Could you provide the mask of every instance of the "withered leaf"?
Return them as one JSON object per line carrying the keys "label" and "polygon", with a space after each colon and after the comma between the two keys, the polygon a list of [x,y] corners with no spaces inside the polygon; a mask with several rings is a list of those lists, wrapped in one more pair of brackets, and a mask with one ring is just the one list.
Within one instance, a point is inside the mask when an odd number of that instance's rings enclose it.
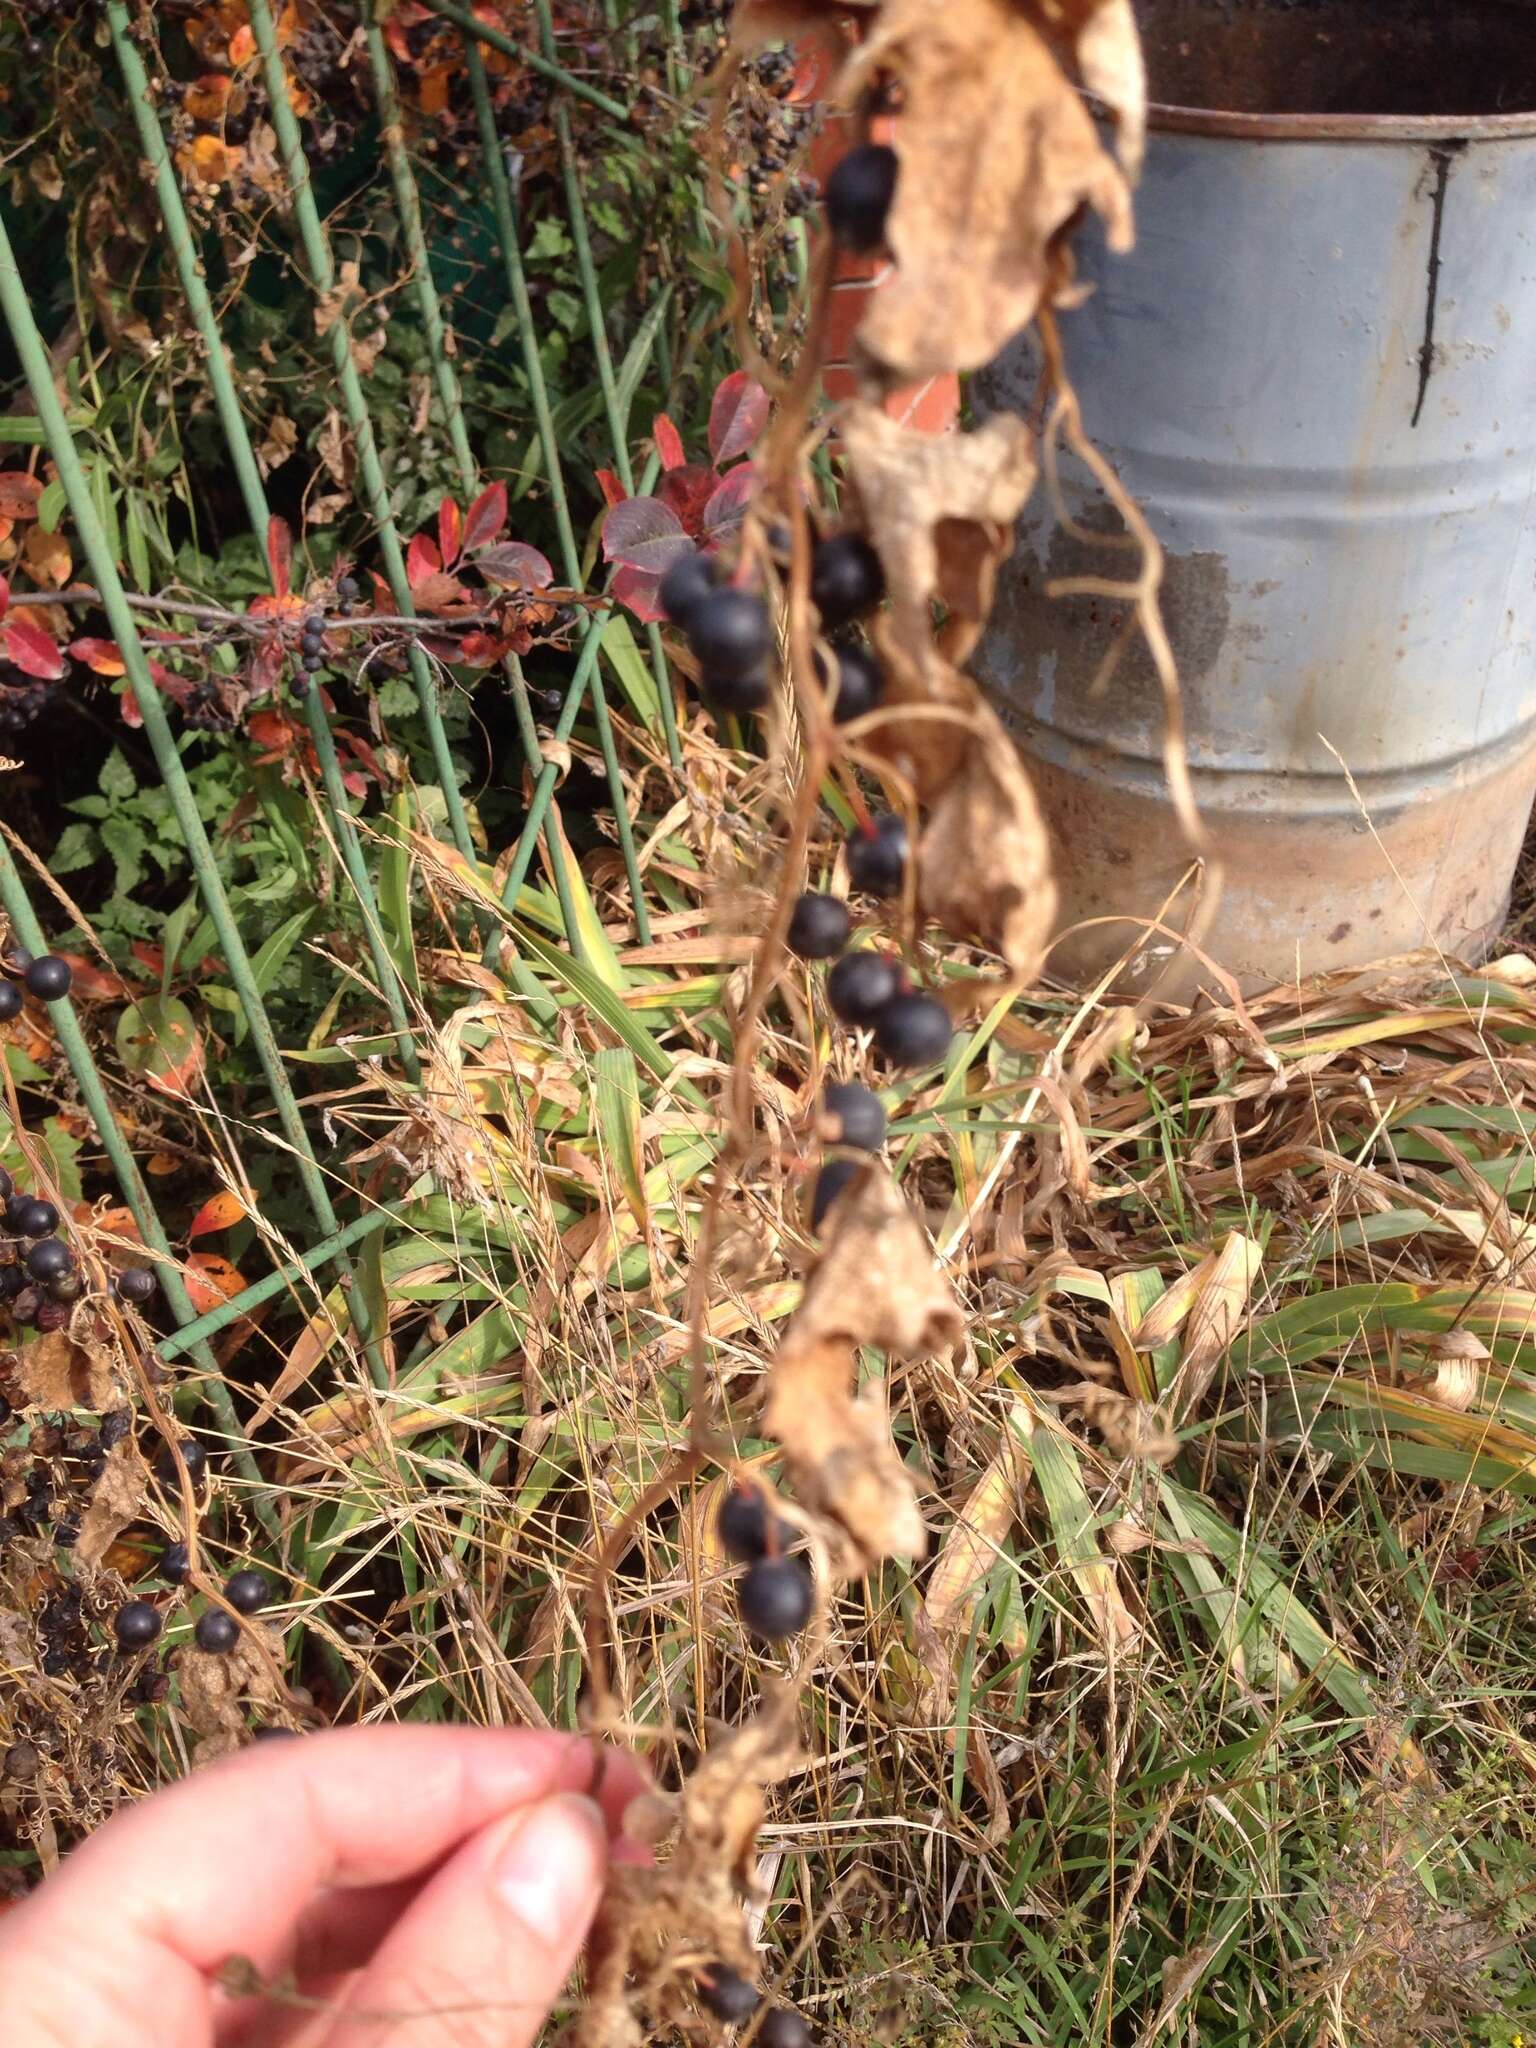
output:
{"label": "withered leaf", "polygon": [[887,0],[868,39],[846,69],[845,99],[877,70],[889,69],[905,91],[905,110],[892,139],[901,167],[886,232],[897,270],[887,287],[872,296],[857,338],[861,353],[896,382],[982,366],[1032,318],[1046,282],[1050,244],[1086,202],[1103,217],[1111,248],[1125,250],[1133,237],[1126,177],[1102,146],[1090,115],[1037,26],[1013,0],[949,0],[939,9],[926,0]]}
{"label": "withered leaf", "polygon": [[840,1194],[828,1212],[825,1253],[809,1277],[788,1338],[802,1345],[830,1338],[849,1346],[874,1345],[904,1359],[951,1351],[963,1336],[963,1319],[948,1282],[937,1272],[931,1248],[916,1216],[892,1178],[880,1166],[870,1165]]}
{"label": "withered leaf", "polygon": [[792,1335],[773,1360],[765,1419],[766,1428],[782,1445],[786,1469],[798,1498],[809,1510],[832,1517],[853,1541],[861,1567],[888,1556],[918,1558],[925,1554],[927,1538],[913,1483],[894,1446],[887,1407],[880,1390],[872,1385],[856,1396],[857,1354],[851,1342],[832,1338],[798,1340]]}
{"label": "withered leaf", "polygon": [[1139,175],[1145,150],[1147,81],[1144,58],[1130,0],[1097,0],[1077,30],[1076,57],[1084,86],[1109,109],[1116,122],[1118,155],[1128,179],[1134,182]]}
{"label": "withered leaf", "polygon": [[922,911],[955,937],[973,937],[995,948],[1016,978],[1027,981],[1037,970],[1055,922],[1058,901],[1047,830],[1019,752],[995,713],[978,698],[963,758],[947,785],[933,798],[918,850],[918,898]]}
{"label": "withered leaf", "polygon": [[925,1597],[926,1617],[933,1628],[942,1634],[967,1628],[977,1593],[997,1560],[1018,1512],[1022,1458],[1015,1440],[1009,1436],[976,1483],[948,1534],[930,1576]]}
{"label": "withered leaf", "polygon": [[91,1567],[100,1564],[121,1531],[136,1519],[146,1499],[149,1467],[131,1437],[116,1444],[108,1454],[106,1465],[92,1491],[75,1547],[77,1559]]}
{"label": "withered leaf", "polygon": [[63,1330],[36,1336],[18,1351],[12,1373],[22,1392],[22,1404],[51,1409],[83,1407],[99,1413],[114,1405],[114,1384],[111,1353],[97,1341]]}
{"label": "withered leaf", "polygon": [[1032,432],[1020,417],[1000,412],[972,432],[936,435],[904,428],[873,404],[851,406],[842,427],[846,457],[864,512],[867,532],[884,565],[897,638],[913,645],[931,632],[930,604],[935,598],[970,630],[968,642],[950,633],[945,652],[957,664],[964,659],[991,604],[997,566],[1011,550],[1014,524],[1032,489],[1037,472]]}

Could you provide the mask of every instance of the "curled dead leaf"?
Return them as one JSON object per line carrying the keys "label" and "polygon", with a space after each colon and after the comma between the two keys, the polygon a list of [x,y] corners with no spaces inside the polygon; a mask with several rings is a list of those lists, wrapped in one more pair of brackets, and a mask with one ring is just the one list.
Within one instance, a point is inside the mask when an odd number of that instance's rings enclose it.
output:
{"label": "curled dead leaf", "polygon": [[874,1345],[904,1359],[930,1356],[954,1350],[963,1336],[963,1319],[949,1284],[935,1268],[932,1250],[917,1218],[894,1181],[882,1168],[871,1164],[838,1197],[828,1212],[824,1254],[808,1279],[788,1340],[804,1345],[831,1338],[851,1347]]}
{"label": "curled dead leaf", "polygon": [[16,1405],[55,1409],[86,1408],[99,1413],[116,1404],[112,1352],[93,1336],[64,1329],[34,1337],[17,1352],[11,1374],[23,1397]]}
{"label": "curled dead leaf", "polygon": [[107,1462],[90,1495],[75,1548],[77,1560],[91,1567],[100,1564],[120,1533],[138,1517],[147,1496],[149,1467],[130,1436],[114,1446],[107,1456]]}
{"label": "curled dead leaf", "polygon": [[954,937],[978,939],[996,950],[1020,982],[1037,972],[1054,926],[1058,901],[1047,829],[1017,748],[992,709],[979,701],[961,760],[946,786],[934,797],[917,853],[919,908]]}
{"label": "curled dead leaf", "polygon": [[[924,0],[887,0],[868,38],[846,68],[840,97],[850,101],[880,69],[892,73],[904,92],[904,113],[893,134],[900,171],[886,231],[897,270],[886,288],[873,295],[857,336],[858,349],[877,371],[897,383],[983,365],[1032,318],[1046,284],[1052,243],[1086,202],[1102,216],[1111,248],[1124,251],[1132,242],[1130,197],[1125,175],[1103,148],[1090,115],[1033,19],[1013,0],[949,0],[939,9]],[[1096,66],[1107,75],[1112,67],[1101,51]]]}
{"label": "curled dead leaf", "polygon": [[844,1340],[790,1338],[773,1362],[764,1426],[782,1445],[786,1469],[800,1502],[811,1511],[830,1517],[852,1541],[856,1570],[888,1556],[918,1558],[926,1552],[927,1538],[913,1483],[894,1445],[883,1391],[874,1384],[855,1394],[858,1366],[856,1349]]}

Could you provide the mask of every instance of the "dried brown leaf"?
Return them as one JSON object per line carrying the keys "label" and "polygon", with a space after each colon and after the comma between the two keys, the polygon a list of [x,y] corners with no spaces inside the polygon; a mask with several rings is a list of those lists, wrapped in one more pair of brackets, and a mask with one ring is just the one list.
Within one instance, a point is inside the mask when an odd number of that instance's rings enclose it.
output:
{"label": "dried brown leaf", "polygon": [[1021,982],[1037,972],[1054,925],[1058,902],[1047,829],[1016,746],[991,708],[978,701],[962,759],[950,782],[934,797],[918,850],[918,894],[921,911],[957,938],[975,938],[994,948]]}
{"label": "dried brown leaf", "polygon": [[136,1519],[147,1497],[149,1467],[131,1438],[125,1438],[108,1453],[106,1465],[92,1491],[75,1547],[76,1558],[86,1565],[98,1566],[121,1531]]}
{"label": "dried brown leaf", "polygon": [[1185,1328],[1183,1345],[1170,1396],[1176,1414],[1187,1414],[1200,1398],[1237,1333],[1247,1307],[1249,1295],[1264,1258],[1260,1244],[1235,1231],[1224,1240],[1196,1296]]}
{"label": "dried brown leaf", "polygon": [[111,1351],[93,1339],[62,1330],[35,1337],[18,1352],[12,1374],[23,1395],[18,1405],[33,1405],[49,1409],[81,1407],[100,1413],[114,1405],[114,1382]]}
{"label": "dried brown leaf", "polygon": [[850,1341],[828,1338],[796,1340],[792,1335],[773,1360],[764,1426],[783,1446],[786,1469],[799,1500],[808,1510],[831,1517],[851,1539],[859,1568],[887,1556],[917,1558],[925,1554],[927,1538],[913,1483],[894,1445],[883,1390],[872,1384],[856,1395],[857,1354]]}
{"label": "dried brown leaf", "polygon": [[870,1165],[841,1193],[828,1212],[824,1254],[809,1278],[786,1342],[804,1346],[828,1340],[850,1348],[872,1344],[904,1359],[950,1352],[963,1338],[963,1318],[950,1286],[936,1268],[928,1238],[897,1185],[881,1167]]}
{"label": "dried brown leaf", "polygon": [[892,72],[904,90],[906,108],[893,138],[901,169],[886,232],[897,269],[887,288],[872,296],[857,338],[860,350],[890,377],[904,383],[947,370],[979,368],[1032,318],[1046,283],[1051,243],[1086,202],[1103,216],[1111,248],[1125,250],[1133,240],[1129,191],[1124,175],[1102,146],[1090,115],[1035,24],[1010,0],[949,0],[939,9],[927,0],[887,0],[869,37],[849,68],[845,98],[880,68]]}
{"label": "dried brown leaf", "polygon": [[968,1628],[976,1594],[996,1560],[1016,1517],[1020,1485],[1021,1447],[1008,1438],[977,1481],[937,1555],[925,1597],[926,1615],[933,1628],[943,1634]]}
{"label": "dried brown leaf", "polygon": [[917,645],[931,634],[930,604],[937,598],[949,616],[944,652],[957,665],[964,660],[991,606],[997,566],[1011,550],[1014,524],[1030,494],[1037,474],[1033,432],[1016,414],[1000,413],[972,432],[936,435],[902,427],[873,404],[850,407],[842,428],[846,458],[864,511],[867,535],[881,557],[891,598],[895,635],[904,644]]}
{"label": "dried brown leaf", "polygon": [[1145,150],[1147,85],[1145,63],[1130,0],[1098,0],[1078,29],[1076,48],[1077,63],[1084,86],[1109,109],[1116,123],[1118,155],[1128,180],[1134,183],[1139,175]]}

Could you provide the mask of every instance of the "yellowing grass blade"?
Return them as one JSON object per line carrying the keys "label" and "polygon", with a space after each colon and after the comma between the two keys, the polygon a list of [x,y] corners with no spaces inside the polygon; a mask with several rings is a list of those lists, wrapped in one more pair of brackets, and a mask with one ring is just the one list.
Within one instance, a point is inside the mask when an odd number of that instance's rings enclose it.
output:
{"label": "yellowing grass blade", "polygon": [[1075,1443],[1066,1431],[1036,1410],[1027,1397],[1015,1403],[1009,1418],[1010,1428],[1027,1453],[1043,1498],[1057,1552],[1072,1578],[1105,1650],[1128,1648],[1136,1640],[1140,1628],[1120,1593],[1115,1565],[1101,1551],[1095,1531],[1096,1517],[1083,1481]]}
{"label": "yellowing grass blade", "polygon": [[926,1612],[932,1627],[940,1633],[969,1628],[976,1596],[999,1555],[1016,1518],[1023,1460],[1015,1440],[1007,1438],[974,1486],[937,1556],[926,1594]]}

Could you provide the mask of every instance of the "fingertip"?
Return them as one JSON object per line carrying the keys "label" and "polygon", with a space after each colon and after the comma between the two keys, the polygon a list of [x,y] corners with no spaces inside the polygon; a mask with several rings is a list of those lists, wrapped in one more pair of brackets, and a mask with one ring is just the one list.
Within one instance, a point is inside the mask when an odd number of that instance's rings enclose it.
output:
{"label": "fingertip", "polygon": [[602,1811],[591,1798],[565,1791],[544,1800],[517,1819],[494,1850],[489,1874],[492,1890],[501,1905],[557,1959],[571,1960],[585,1937],[601,1893],[608,1856],[608,1834]]}

